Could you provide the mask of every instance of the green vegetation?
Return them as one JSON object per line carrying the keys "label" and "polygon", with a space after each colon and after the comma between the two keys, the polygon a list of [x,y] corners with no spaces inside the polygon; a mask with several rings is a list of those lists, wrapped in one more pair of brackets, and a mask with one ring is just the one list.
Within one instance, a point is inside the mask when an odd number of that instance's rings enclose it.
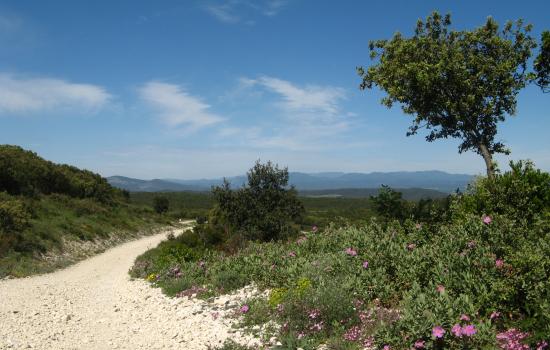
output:
{"label": "green vegetation", "polygon": [[524,25],[520,19],[516,23],[508,22],[501,30],[495,20],[489,17],[484,25],[475,29],[458,31],[450,29],[450,14],[443,17],[436,11],[424,21],[418,21],[414,35],[407,39],[399,32],[390,40],[378,40],[370,42],[371,58],[379,60],[367,69],[358,68],[358,73],[362,77],[361,90],[377,86],[388,94],[382,100],[383,104],[389,107],[398,102],[405,113],[413,116],[413,123],[407,135],[416,134],[419,129],[426,128],[429,132],[425,139],[430,142],[443,138],[460,138],[459,153],[471,150],[484,157],[489,178],[494,174],[493,153],[510,153],[503,143],[495,140],[498,123],[504,121],[507,115],[515,115],[518,93],[528,84],[535,81],[538,73],[540,87],[547,86],[548,68],[548,35],[543,36],[543,48],[533,72],[526,68],[536,43],[530,35],[531,25]]}
{"label": "green vegetation", "polygon": [[[82,257],[79,253],[87,253],[68,251],[67,242],[121,240],[134,236],[139,231],[147,230],[161,223],[167,223],[166,219],[158,218],[150,208],[127,203],[128,193],[113,188],[99,175],[67,165],[58,165],[43,159],[34,153],[16,146],[2,145],[0,149],[0,277],[8,275],[20,276],[49,271]],[[54,258],[62,253],[69,253],[69,257],[62,259]]]}
{"label": "green vegetation", "polygon": [[[550,265],[548,259],[550,252],[550,175],[535,169],[531,162],[512,164],[512,170],[491,179],[482,178],[464,194],[452,196],[448,220],[425,225],[409,220],[388,220],[383,226],[375,220],[359,226],[330,226],[323,230],[310,230],[290,239],[267,242],[249,242],[241,249],[230,254],[209,245],[200,232],[188,232],[148,252],[137,259],[132,276],[147,278],[170,295],[187,295],[186,291],[197,291],[205,297],[234,290],[253,283],[261,290],[270,289],[269,297],[245,301],[249,311],[242,313],[242,327],[251,327],[273,320],[282,327],[273,331],[283,344],[282,349],[296,348],[313,349],[323,342],[333,349],[360,349],[369,343],[381,350],[385,345],[395,349],[425,348],[430,349],[478,349],[483,348],[524,349],[518,346],[541,346],[550,332]],[[241,348],[228,341],[224,349]]]}

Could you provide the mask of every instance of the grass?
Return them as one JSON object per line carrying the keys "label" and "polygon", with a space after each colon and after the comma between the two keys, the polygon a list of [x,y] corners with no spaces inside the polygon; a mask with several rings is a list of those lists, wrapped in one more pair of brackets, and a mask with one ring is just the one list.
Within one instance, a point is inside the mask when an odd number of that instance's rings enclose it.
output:
{"label": "grass", "polygon": [[[72,263],[94,253],[100,252],[109,246],[151,231],[155,228],[169,223],[171,219],[158,215],[148,208],[122,202],[107,206],[90,199],[81,199],[60,195],[42,195],[34,197],[11,196],[3,193],[2,200],[9,204],[11,200],[23,202],[28,215],[26,227],[15,235],[15,247],[0,254],[0,277],[8,276],[21,277],[39,273],[49,272]],[[94,242],[93,251],[78,251],[78,242]],[[7,239],[8,235],[0,238]],[[63,254],[64,258],[58,258]]]}

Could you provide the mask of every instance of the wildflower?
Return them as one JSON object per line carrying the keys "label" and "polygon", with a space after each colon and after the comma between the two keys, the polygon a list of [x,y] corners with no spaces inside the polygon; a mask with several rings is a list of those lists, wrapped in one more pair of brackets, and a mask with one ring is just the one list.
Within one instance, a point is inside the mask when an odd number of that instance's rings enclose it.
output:
{"label": "wildflower", "polygon": [[446,332],[441,326],[435,326],[432,330],[432,334],[436,339],[440,338],[444,338],[443,337]]}
{"label": "wildflower", "polygon": [[282,304],[278,304],[276,308],[277,312],[282,313],[284,310],[284,305]]}
{"label": "wildflower", "polygon": [[211,315],[213,319],[213,320],[217,320],[219,316],[219,312],[215,312],[211,313]]}
{"label": "wildflower", "polygon": [[365,338],[362,343],[363,348],[368,349],[373,348],[374,344],[374,339],[371,335],[370,337]]}
{"label": "wildflower", "polygon": [[313,225],[312,228],[312,232],[315,233],[318,231],[318,226],[317,225]]}
{"label": "wildflower", "polygon": [[496,335],[497,342],[500,348],[506,350],[529,350],[530,346],[521,342],[529,336],[529,334],[513,328],[500,333]]}
{"label": "wildflower", "polygon": [[345,249],[345,253],[348,255],[353,256],[357,256],[357,251],[350,247],[349,247]]}
{"label": "wildflower", "polygon": [[469,241],[467,244],[468,248],[469,248],[471,249],[475,247],[476,243],[475,241]]}
{"label": "wildflower", "polygon": [[288,256],[291,257],[296,257],[296,252],[292,251],[290,252],[289,252]]}
{"label": "wildflower", "polygon": [[305,335],[305,333],[304,332],[300,332],[297,334],[297,338],[300,339],[302,339]]}
{"label": "wildflower", "polygon": [[438,285],[436,289],[438,291],[436,292],[443,293],[445,292],[445,287],[442,285]]}
{"label": "wildflower", "polygon": [[425,347],[425,341],[420,339],[418,340],[414,343],[414,348],[417,349],[424,349]]}
{"label": "wildflower", "polygon": [[308,317],[311,319],[316,319],[320,314],[320,310],[316,309],[314,309],[310,311],[309,310]]}
{"label": "wildflower", "polygon": [[477,332],[477,331],[474,325],[467,325],[462,328],[462,334],[463,334],[468,337],[470,337],[476,334]]}
{"label": "wildflower", "polygon": [[365,270],[366,269],[369,267],[369,263],[368,261],[364,261],[362,264],[362,266]]}
{"label": "wildflower", "polygon": [[503,268],[504,266],[504,261],[501,259],[497,259],[495,262],[495,266],[499,269]]}
{"label": "wildflower", "polygon": [[270,269],[271,270],[277,269],[276,268],[276,264],[271,264]]}
{"label": "wildflower", "polygon": [[455,337],[461,337],[463,334],[463,330],[461,326],[458,324],[456,324],[452,327],[451,332]]}
{"label": "wildflower", "polygon": [[356,341],[360,338],[361,334],[361,330],[360,327],[356,326],[353,327],[347,330],[343,337],[344,337],[345,340],[352,341],[352,342]]}
{"label": "wildflower", "polygon": [[470,321],[470,317],[468,315],[464,314],[462,314],[460,318],[461,321]]}
{"label": "wildflower", "polygon": [[423,226],[419,223],[418,222],[415,226],[416,229],[421,229],[422,227]]}
{"label": "wildflower", "polygon": [[307,238],[306,236],[303,236],[299,238],[296,242],[297,244],[301,244],[305,242],[306,242]]}
{"label": "wildflower", "polygon": [[548,342],[543,340],[538,343],[537,342],[537,346],[536,350],[543,350],[547,349],[549,345]]}
{"label": "wildflower", "polygon": [[198,266],[201,268],[204,268],[206,264],[205,262],[201,260],[201,261],[198,262]]}
{"label": "wildflower", "polygon": [[389,350],[392,348],[388,345],[384,345],[383,350]]}
{"label": "wildflower", "polygon": [[416,244],[412,243],[411,243],[407,245],[407,249],[410,251],[414,250],[416,248]]}
{"label": "wildflower", "polygon": [[249,309],[249,305],[246,304],[244,305],[240,308],[240,312],[242,313],[246,313],[248,312],[250,308]]}
{"label": "wildflower", "polygon": [[488,224],[487,225],[491,223],[492,222],[492,218],[490,216],[486,215],[484,215],[482,220],[484,224]]}
{"label": "wildflower", "polygon": [[324,322],[322,321],[321,321],[314,324],[310,327],[310,330],[314,332],[317,332],[322,330],[324,326]]}
{"label": "wildflower", "polygon": [[490,320],[494,320],[500,317],[501,315],[501,313],[497,311],[493,311],[490,316]]}

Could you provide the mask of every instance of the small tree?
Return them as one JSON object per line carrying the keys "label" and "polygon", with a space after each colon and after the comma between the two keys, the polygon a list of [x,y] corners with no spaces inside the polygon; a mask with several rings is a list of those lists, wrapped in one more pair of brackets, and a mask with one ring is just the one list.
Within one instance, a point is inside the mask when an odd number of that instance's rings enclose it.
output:
{"label": "small tree", "polygon": [[386,185],[382,185],[377,195],[375,196],[371,196],[370,198],[373,202],[377,214],[381,216],[387,220],[396,219],[400,221],[404,220],[407,215],[407,209],[406,202],[402,198],[402,193],[397,191]]}
{"label": "small tree", "polygon": [[302,203],[298,200],[296,190],[288,185],[289,176],[287,168],[281,169],[271,163],[262,164],[258,160],[253,168],[247,173],[248,183],[241,188],[233,191],[228,181],[224,181],[224,185],[213,188],[213,194],[217,204],[214,212],[216,216],[214,221],[225,223],[226,229],[231,234],[237,232],[243,234],[247,239],[267,241],[283,238],[291,235],[297,232],[296,222],[300,220],[304,211]]}
{"label": "small tree", "polygon": [[154,201],[153,205],[154,209],[158,214],[162,214],[168,211],[169,207],[169,199],[164,196],[156,196],[155,198],[154,196]]}
{"label": "small tree", "polygon": [[450,29],[450,14],[442,18],[439,13],[435,12],[424,21],[419,20],[413,36],[408,38],[397,32],[391,40],[378,40],[370,42],[371,58],[378,61],[367,69],[357,67],[358,73],[362,78],[361,89],[369,89],[376,85],[388,94],[381,102],[388,107],[400,102],[404,112],[414,116],[413,123],[406,136],[416,134],[419,129],[424,128],[430,131],[426,138],[429,142],[442,138],[460,138],[462,142],[459,147],[459,153],[472,150],[481,155],[485,161],[488,177],[494,177],[493,153],[510,153],[503,143],[495,140],[498,122],[504,121],[507,115],[516,114],[516,97],[520,90],[536,78],[535,73],[527,70],[528,61],[536,44],[530,35],[531,25],[524,25],[520,19],[516,23],[508,22],[501,31],[498,25],[492,18],[488,18],[485,25],[470,31],[456,31]]}

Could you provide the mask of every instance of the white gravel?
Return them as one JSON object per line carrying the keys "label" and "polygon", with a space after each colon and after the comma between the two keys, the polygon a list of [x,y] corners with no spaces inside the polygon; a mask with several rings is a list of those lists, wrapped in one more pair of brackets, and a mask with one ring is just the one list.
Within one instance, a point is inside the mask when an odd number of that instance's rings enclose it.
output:
{"label": "white gravel", "polygon": [[228,337],[244,344],[259,346],[256,340],[247,337],[231,328],[234,319],[230,317],[248,295],[253,292],[249,287],[231,296],[224,296],[211,303],[195,299],[179,298],[174,299],[164,296],[158,288],[153,288],[143,280],[130,280],[128,271],[137,256],[166,238],[166,232],[120,245],[94,257],[57,272],[28,278],[0,281],[0,349],[183,349],[206,349],[210,346],[219,345]]}

